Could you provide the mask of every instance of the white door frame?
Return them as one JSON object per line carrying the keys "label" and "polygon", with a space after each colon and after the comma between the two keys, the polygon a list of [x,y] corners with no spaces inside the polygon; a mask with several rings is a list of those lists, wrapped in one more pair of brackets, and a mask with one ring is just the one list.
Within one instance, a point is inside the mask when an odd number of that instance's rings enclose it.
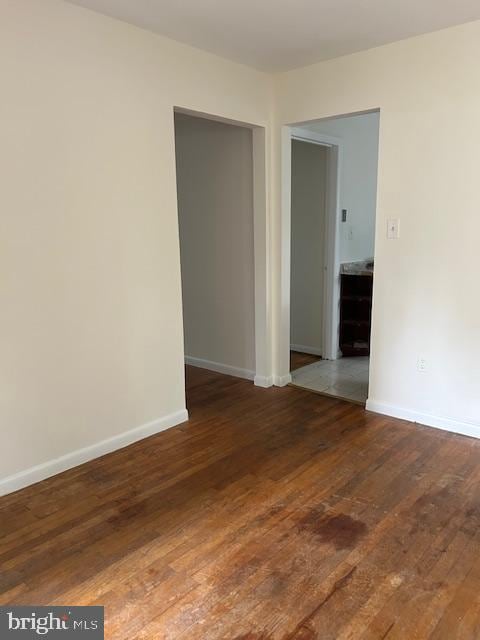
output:
{"label": "white door frame", "polygon": [[[270,280],[271,276],[270,259],[271,261],[269,218],[267,214],[270,169],[268,164],[269,160],[267,152],[268,144],[265,125],[237,121],[223,116],[204,112],[200,112],[184,107],[174,106],[172,112],[172,121],[174,113],[182,113],[197,117],[248,128],[252,130],[253,144],[253,206],[254,228],[254,305],[255,327],[255,361],[254,384],[261,387],[269,387],[273,385],[271,340],[272,330],[271,309],[272,305],[270,300],[271,292]],[[183,325],[183,306],[182,308],[182,327]],[[246,376],[251,379],[250,375]]]}
{"label": "white door frame", "polygon": [[[282,340],[283,363],[289,362],[290,342],[290,282],[291,260],[291,143],[292,139],[304,141],[329,147],[327,167],[326,220],[325,230],[324,299],[323,303],[324,331],[322,349],[324,358],[333,360],[339,357],[340,252],[339,246],[340,202],[340,190],[343,147],[341,139],[293,126],[284,126],[282,134],[283,141],[282,148],[282,227],[285,233],[283,251],[284,258],[283,265],[286,277],[282,277],[282,308],[284,317],[282,324]],[[283,376],[285,383],[291,381],[291,376]]]}

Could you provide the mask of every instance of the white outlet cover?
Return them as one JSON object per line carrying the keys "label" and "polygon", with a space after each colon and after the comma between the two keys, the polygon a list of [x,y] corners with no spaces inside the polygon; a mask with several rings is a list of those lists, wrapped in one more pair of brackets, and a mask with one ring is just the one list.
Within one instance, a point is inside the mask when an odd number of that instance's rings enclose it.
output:
{"label": "white outlet cover", "polygon": [[418,359],[417,364],[418,371],[423,372],[425,372],[427,369],[427,363],[426,359],[421,357],[421,358]]}

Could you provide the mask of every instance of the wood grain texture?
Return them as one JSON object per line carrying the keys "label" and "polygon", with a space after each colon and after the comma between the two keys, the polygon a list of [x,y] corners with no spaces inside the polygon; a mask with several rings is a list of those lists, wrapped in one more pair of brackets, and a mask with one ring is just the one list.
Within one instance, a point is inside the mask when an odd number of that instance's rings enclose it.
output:
{"label": "wood grain texture", "polygon": [[294,371],[298,369],[321,360],[321,357],[316,355],[297,352],[291,350],[290,355],[290,371]]}
{"label": "wood grain texture", "polygon": [[204,640],[265,640],[478,639],[480,632],[480,441],[364,412],[361,407],[291,388],[258,389],[246,381],[189,367],[187,374],[190,422],[28,488],[0,499],[0,604],[32,604],[105,605],[107,639]]}

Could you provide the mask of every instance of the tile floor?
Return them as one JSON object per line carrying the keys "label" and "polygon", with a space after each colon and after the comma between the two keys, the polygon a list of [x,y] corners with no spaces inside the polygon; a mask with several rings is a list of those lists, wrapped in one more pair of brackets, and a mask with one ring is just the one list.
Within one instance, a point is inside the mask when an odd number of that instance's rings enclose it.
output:
{"label": "tile floor", "polygon": [[368,394],[369,357],[345,357],[334,361],[322,360],[300,368],[292,372],[292,384],[324,394],[342,398],[356,402],[363,403],[367,400]]}

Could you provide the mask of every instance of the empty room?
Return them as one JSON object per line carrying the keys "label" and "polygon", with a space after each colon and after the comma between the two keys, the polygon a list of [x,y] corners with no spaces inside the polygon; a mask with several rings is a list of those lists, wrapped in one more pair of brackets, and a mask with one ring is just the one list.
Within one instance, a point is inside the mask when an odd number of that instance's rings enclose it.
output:
{"label": "empty room", "polygon": [[81,0],[0,0],[0,168],[1,430],[0,467],[0,638],[73,637],[115,640],[472,640],[480,638],[480,302],[471,278],[478,266],[480,131],[480,5],[477,0],[266,1]]}

